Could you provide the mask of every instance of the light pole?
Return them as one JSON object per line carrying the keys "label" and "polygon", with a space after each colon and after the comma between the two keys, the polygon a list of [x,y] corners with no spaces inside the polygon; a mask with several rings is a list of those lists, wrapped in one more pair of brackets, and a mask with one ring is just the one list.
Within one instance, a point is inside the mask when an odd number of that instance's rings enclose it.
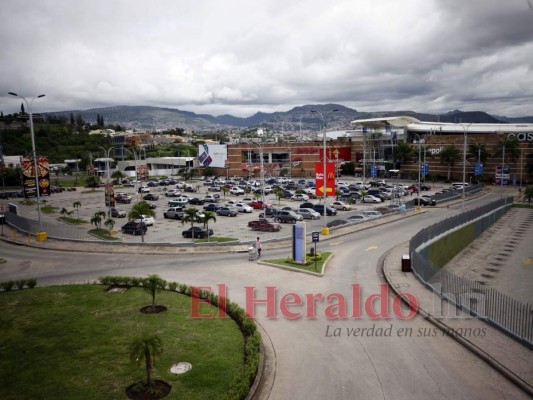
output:
{"label": "light pole", "polygon": [[106,155],[106,160],[107,178],[105,194],[107,198],[108,202],[108,215],[110,215],[111,214],[112,192],[110,185],[110,165],[109,167],[110,151],[115,147],[110,147],[107,151],[102,147],[100,146],[98,147],[104,151],[104,155]]}
{"label": "light pole", "polygon": [[327,197],[326,170],[327,166],[327,158],[326,153],[327,149],[326,145],[327,133],[327,119],[330,114],[339,110],[337,109],[333,109],[327,113],[323,117],[322,113],[316,110],[311,110],[311,112],[319,115],[322,122],[324,126],[323,143],[323,201],[324,199],[323,207],[324,225],[322,230],[323,234],[329,234],[329,230],[327,226],[327,204],[326,206]]}
{"label": "light pole", "polygon": [[421,140],[420,136],[416,133],[413,134],[416,135],[418,139],[418,178],[417,199],[417,206],[419,210],[421,205],[421,203],[420,205],[421,197]]}
{"label": "light pole", "polygon": [[265,201],[264,196],[264,163],[263,152],[263,148],[262,144],[259,144],[255,142],[252,143],[259,148],[260,154],[260,170],[261,190],[261,200],[264,208]]}
{"label": "light pole", "polygon": [[28,111],[30,123],[30,129],[32,145],[32,151],[33,163],[35,178],[35,185],[37,200],[38,215],[39,229],[41,233],[43,229],[41,217],[40,198],[39,181],[39,177],[37,157],[36,151],[34,131],[32,111],[32,104],[35,99],[45,97],[44,93],[32,98],[29,103],[24,97],[17,94],[13,92],[8,92],[8,94],[17,97],[21,98],[26,104]]}
{"label": "light pole", "polygon": [[473,124],[471,123],[470,123],[465,126],[465,124],[461,123],[458,124],[462,126],[464,135],[463,152],[463,168],[462,189],[462,203],[461,201],[462,207],[462,213],[466,212],[465,211],[465,195],[466,175],[466,166],[467,142],[467,138],[468,128]]}

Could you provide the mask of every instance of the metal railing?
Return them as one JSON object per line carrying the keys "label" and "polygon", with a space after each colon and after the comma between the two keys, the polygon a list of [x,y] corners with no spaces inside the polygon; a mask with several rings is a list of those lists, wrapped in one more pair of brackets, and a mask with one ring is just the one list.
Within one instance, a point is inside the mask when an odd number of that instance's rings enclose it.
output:
{"label": "metal railing", "polygon": [[457,275],[432,263],[424,254],[424,250],[430,240],[463,225],[475,223],[475,236],[478,236],[500,218],[512,206],[513,198],[502,199],[470,211],[452,217],[423,229],[412,238],[409,245],[409,250],[413,271],[420,280],[437,294],[468,313],[493,324],[511,335],[529,347],[533,349],[533,308],[531,304],[520,302],[508,295],[486,286],[484,282],[471,280]]}

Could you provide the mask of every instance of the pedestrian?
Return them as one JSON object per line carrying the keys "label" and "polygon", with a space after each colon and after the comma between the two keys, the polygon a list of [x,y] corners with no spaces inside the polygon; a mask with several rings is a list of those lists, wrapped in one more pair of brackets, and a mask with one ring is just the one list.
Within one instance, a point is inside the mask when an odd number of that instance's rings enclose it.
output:
{"label": "pedestrian", "polygon": [[258,258],[262,257],[261,256],[262,245],[261,241],[259,237],[257,237],[255,244],[258,254]]}

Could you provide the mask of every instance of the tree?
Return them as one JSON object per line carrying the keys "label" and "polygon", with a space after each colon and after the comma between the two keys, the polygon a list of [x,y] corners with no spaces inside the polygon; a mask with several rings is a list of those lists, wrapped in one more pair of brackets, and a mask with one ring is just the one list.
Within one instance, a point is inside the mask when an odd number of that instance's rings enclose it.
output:
{"label": "tree", "polygon": [[77,212],[77,216],[78,220],[80,219],[79,216],[79,209],[81,206],[82,205],[80,201],[75,201],[74,203],[73,201],[73,206],[76,210]]}
{"label": "tree", "polygon": [[150,388],[154,386],[152,378],[152,369],[155,364],[155,357],[161,355],[163,350],[162,342],[159,336],[152,334],[145,334],[142,336],[137,338],[131,343],[129,351],[131,363],[140,364],[144,359],[146,371],[146,380],[145,385]]}
{"label": "tree", "polygon": [[108,229],[109,231],[113,230],[115,224],[115,220],[111,219],[113,218],[108,218],[104,223],[104,224]]}
{"label": "tree", "polygon": [[147,203],[139,203],[134,205],[128,214],[128,219],[131,220],[142,218],[143,215],[150,216],[154,217],[155,215],[154,211],[151,209]]}
{"label": "tree", "polygon": [[100,229],[102,220],[106,215],[107,214],[103,211],[99,211],[94,214],[90,221],[92,225],[95,225],[96,229]]}
{"label": "tree", "polygon": [[447,145],[440,153],[440,157],[441,163],[443,163],[447,164],[448,168],[447,175],[447,180],[449,181],[450,179],[451,167],[455,162],[456,161],[460,159],[460,152],[458,148],[456,146],[452,145]]}
{"label": "tree", "polygon": [[475,158],[475,159],[477,163],[479,159],[481,163],[486,163],[488,156],[489,158],[489,153],[486,148],[485,144],[482,144],[474,143],[469,145],[469,155]]}
{"label": "tree", "polygon": [[198,222],[199,220],[199,210],[195,208],[191,207],[184,210],[184,215],[182,219],[182,224],[184,224],[188,222],[190,222],[192,228],[194,227],[194,223]]}
{"label": "tree", "polygon": [[113,172],[113,173],[111,176],[111,177],[113,180],[113,184],[117,184],[121,182],[121,181],[124,177],[124,174],[120,171],[116,170],[118,171]]}
{"label": "tree", "polygon": [[278,204],[281,204],[281,200],[283,196],[283,190],[281,188],[277,187],[275,188],[274,188],[273,192],[277,198],[278,200]]}
{"label": "tree", "polygon": [[503,152],[505,148],[505,158],[509,159],[514,160],[520,156],[519,142],[516,138],[502,137],[497,144],[496,149],[496,153],[495,151],[494,157],[501,157],[503,160]]}
{"label": "tree", "polygon": [[412,159],[414,152],[413,146],[412,146],[404,141],[403,140],[399,140],[396,145],[395,149],[395,153],[396,159],[401,163],[399,164],[403,164]]}
{"label": "tree", "polygon": [[149,276],[143,280],[143,287],[145,291],[149,293],[152,297],[152,309],[155,309],[155,301],[156,295],[159,291],[164,289],[166,285],[166,281],[161,278],[158,275],[154,274]]}
{"label": "tree", "polygon": [[98,177],[94,176],[89,176],[87,177],[86,178],[86,186],[94,189],[99,187],[100,183],[100,179]]}
{"label": "tree", "polygon": [[62,208],[60,211],[60,215],[62,215],[64,217],[71,215],[73,211],[69,211],[65,208]]}
{"label": "tree", "polygon": [[227,193],[228,193],[230,189],[228,187],[224,186],[223,186],[221,190],[222,190],[224,198],[225,198]]}
{"label": "tree", "polygon": [[[212,220],[215,222],[216,222],[216,215],[214,212],[210,211],[204,211],[203,215],[199,216],[198,220],[203,224],[207,231],[209,231],[209,221]],[[207,236],[208,242],[209,240],[209,233]]]}

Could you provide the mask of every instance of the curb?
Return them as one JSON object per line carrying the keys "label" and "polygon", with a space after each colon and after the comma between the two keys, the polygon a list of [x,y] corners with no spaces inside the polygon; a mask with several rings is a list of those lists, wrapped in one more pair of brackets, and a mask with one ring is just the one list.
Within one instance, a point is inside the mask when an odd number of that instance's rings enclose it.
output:
{"label": "curb", "polygon": [[[481,359],[514,384],[530,396],[533,397],[533,386],[530,385],[512,371],[506,367],[491,355],[480,348],[463,336],[458,333],[448,336],[455,340]],[[407,305],[410,309],[413,309],[426,320],[442,331],[448,331],[452,328],[442,321],[437,319],[432,315],[417,304],[412,305],[405,296],[400,296],[402,302]],[[385,265],[388,258],[394,249],[403,245],[399,245],[390,249],[379,258],[378,265],[378,269],[380,269],[389,287],[393,290],[396,295],[400,295],[400,291],[396,289],[389,277],[385,272]]]}

